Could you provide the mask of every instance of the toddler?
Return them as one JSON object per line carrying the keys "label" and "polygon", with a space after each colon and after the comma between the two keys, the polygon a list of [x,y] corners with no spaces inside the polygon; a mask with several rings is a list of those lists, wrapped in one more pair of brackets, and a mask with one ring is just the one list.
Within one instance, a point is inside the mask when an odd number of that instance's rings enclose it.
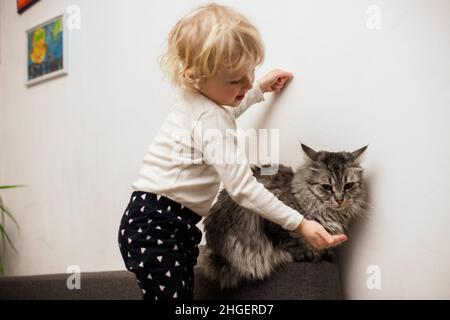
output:
{"label": "toddler", "polygon": [[303,218],[302,214],[284,204],[254,178],[245,154],[239,147],[233,133],[236,128],[236,119],[251,106],[264,100],[264,93],[280,91],[293,76],[289,71],[273,70],[254,84],[255,70],[264,61],[264,51],[260,34],[245,16],[226,6],[211,4],[196,9],[182,18],[170,32],[167,51],[162,60],[162,65],[179,91],[177,100],[145,156],[139,179],[132,184],[134,191],[122,218],[118,236],[120,250],[127,269],[135,274],[144,299],[155,300],[181,299],[192,300],[194,280],[193,268],[197,261],[202,234],[196,225],[208,212],[218,192],[221,183],[235,202],[278,224],[287,230],[296,231],[315,247],[320,248],[335,246],[347,240],[345,235],[331,236],[319,223]]}

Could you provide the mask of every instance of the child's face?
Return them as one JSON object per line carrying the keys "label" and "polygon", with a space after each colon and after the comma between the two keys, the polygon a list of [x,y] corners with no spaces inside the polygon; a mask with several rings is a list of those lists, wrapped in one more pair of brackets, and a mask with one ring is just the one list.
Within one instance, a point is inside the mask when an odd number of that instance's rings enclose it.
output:
{"label": "child's face", "polygon": [[242,101],[249,90],[252,89],[255,78],[255,68],[251,66],[251,68],[232,74],[225,71],[219,72],[216,76],[203,80],[199,85],[201,93],[220,105],[225,106],[237,107]]}

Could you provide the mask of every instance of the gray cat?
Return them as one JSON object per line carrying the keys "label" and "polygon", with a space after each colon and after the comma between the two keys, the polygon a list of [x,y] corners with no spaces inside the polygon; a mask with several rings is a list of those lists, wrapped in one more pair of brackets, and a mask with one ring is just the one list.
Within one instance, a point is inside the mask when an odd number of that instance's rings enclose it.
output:
{"label": "gray cat", "polygon": [[[288,231],[255,213],[236,204],[224,189],[219,195],[217,201],[210,211],[210,215],[204,220],[204,229],[207,242],[204,254],[199,257],[199,264],[207,278],[219,284],[221,289],[237,287],[241,282],[266,279],[279,266],[294,261],[308,261],[316,263],[324,259],[331,260],[333,256],[331,249],[317,250],[312,247],[297,233]],[[305,163],[294,172],[290,167],[280,165],[278,172],[273,176],[261,175],[261,168],[252,166],[253,175],[281,201],[300,212],[308,219],[318,221],[331,234],[346,234],[351,221],[362,215],[367,208],[367,195],[363,181],[363,170],[360,165],[360,157],[368,147],[365,147],[353,152],[317,152],[302,144],[302,148],[306,156]]]}

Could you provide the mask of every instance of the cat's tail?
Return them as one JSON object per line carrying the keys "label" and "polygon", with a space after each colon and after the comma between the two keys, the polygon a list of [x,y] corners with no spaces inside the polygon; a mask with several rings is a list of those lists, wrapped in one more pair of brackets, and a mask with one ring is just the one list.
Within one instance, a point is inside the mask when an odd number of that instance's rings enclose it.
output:
{"label": "cat's tail", "polygon": [[233,288],[237,287],[240,283],[242,279],[242,275],[240,275],[238,270],[237,270],[221,256],[216,254],[210,249],[206,248],[203,254],[199,256],[199,260],[198,263],[202,270],[205,277],[209,280],[219,285],[221,290]]}

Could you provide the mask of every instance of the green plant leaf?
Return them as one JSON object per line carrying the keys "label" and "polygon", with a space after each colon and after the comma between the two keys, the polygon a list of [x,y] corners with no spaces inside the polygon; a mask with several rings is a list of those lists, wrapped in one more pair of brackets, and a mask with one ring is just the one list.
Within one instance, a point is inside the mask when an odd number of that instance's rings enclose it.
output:
{"label": "green plant leaf", "polygon": [[[5,226],[5,214],[3,210],[3,205],[1,197],[0,198],[0,204],[2,208],[2,210],[0,210],[0,214],[1,218],[0,224],[1,226]],[[1,235],[2,245],[2,250],[5,251],[6,249],[6,241],[5,236],[2,231]]]}
{"label": "green plant leaf", "polygon": [[2,225],[0,223],[0,233],[2,233],[2,237],[6,237],[6,239],[15,252],[17,253],[17,251],[13,244],[12,243],[6,231]]}
{"label": "green plant leaf", "polygon": [[[3,206],[3,203],[1,197],[0,198],[0,211],[2,214],[6,214],[16,225],[19,230],[20,228],[20,227],[17,221],[9,211],[6,207]],[[4,225],[4,222],[3,223]]]}
{"label": "green plant leaf", "polygon": [[[17,250],[13,244],[6,231],[5,226],[5,215],[7,215],[16,225],[18,229],[20,229],[19,225],[17,221],[10,212],[3,204],[2,198],[0,196],[0,215],[1,219],[0,224],[0,235],[1,235],[3,251],[6,251],[6,240],[17,254]],[[0,190],[10,189],[22,187],[26,187],[26,185],[11,185],[9,186],[0,186]],[[1,251],[0,253],[0,274],[4,274],[4,268],[2,260]]]}
{"label": "green plant leaf", "polygon": [[26,187],[26,185],[13,185],[11,186],[0,186],[0,189],[9,189],[22,187]]}
{"label": "green plant leaf", "polygon": [[1,253],[0,255],[0,275],[4,274],[4,269],[2,259]]}

